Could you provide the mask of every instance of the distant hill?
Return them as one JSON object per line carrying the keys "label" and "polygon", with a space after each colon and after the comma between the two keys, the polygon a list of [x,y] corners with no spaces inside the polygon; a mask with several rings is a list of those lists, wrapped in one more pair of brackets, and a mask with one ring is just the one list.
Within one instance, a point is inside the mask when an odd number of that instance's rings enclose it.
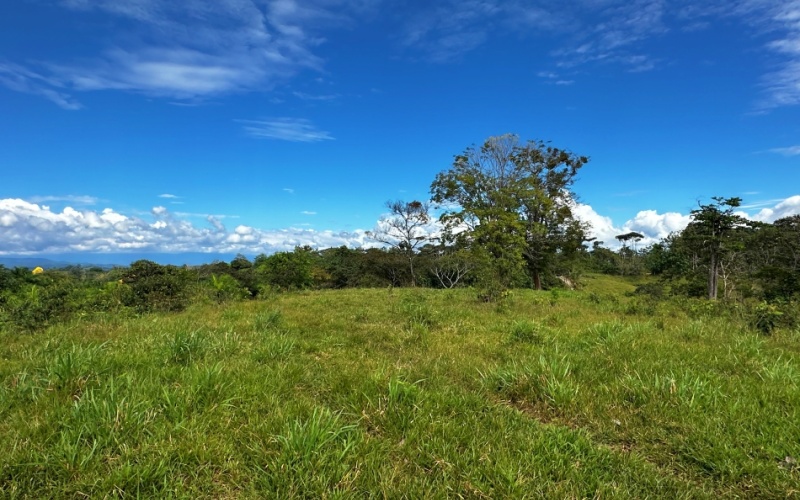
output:
{"label": "distant hill", "polygon": [[[127,266],[138,260],[145,259],[153,261],[163,265],[197,265],[221,261],[229,262],[234,258],[234,254],[188,253],[166,254],[135,254],[131,253],[105,254],[67,254],[32,256],[0,256],[0,264],[8,268],[21,267],[33,268],[39,266],[48,269],[79,265],[85,267],[95,266],[105,268],[110,268],[116,266]],[[247,256],[252,260],[253,256]]]}
{"label": "distant hill", "polygon": [[34,268],[38,266],[42,267],[46,269],[51,268],[60,268],[77,265],[87,266],[92,266],[92,264],[60,261],[37,257],[21,257],[17,258],[9,257],[0,257],[0,264],[8,268],[23,267],[30,268]]}

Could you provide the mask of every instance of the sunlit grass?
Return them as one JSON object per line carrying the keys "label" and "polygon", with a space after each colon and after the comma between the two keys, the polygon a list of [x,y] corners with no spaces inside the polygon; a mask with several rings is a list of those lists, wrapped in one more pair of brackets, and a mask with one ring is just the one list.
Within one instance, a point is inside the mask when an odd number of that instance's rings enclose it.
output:
{"label": "sunlit grass", "polygon": [[790,331],[763,337],[734,315],[687,311],[685,304],[646,302],[620,294],[634,285],[603,276],[576,292],[513,291],[502,305],[479,302],[473,290],[380,289],[307,292],[272,296],[267,300],[191,306],[185,313],[56,326],[40,334],[0,333],[0,497],[148,496],[219,497],[561,497],[788,497],[800,490],[800,336]]}

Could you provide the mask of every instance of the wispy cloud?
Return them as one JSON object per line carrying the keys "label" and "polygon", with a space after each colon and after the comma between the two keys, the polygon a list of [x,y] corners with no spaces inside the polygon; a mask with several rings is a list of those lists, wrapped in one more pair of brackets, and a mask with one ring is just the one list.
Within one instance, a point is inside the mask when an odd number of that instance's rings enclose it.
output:
{"label": "wispy cloud", "polygon": [[97,37],[90,52],[79,59],[44,61],[34,70],[29,64],[0,62],[0,84],[17,91],[40,95],[68,110],[82,107],[71,94],[81,91],[120,90],[192,102],[224,93],[267,90],[304,69],[321,70],[323,60],[313,52],[325,40],[320,34],[323,30],[349,25],[355,16],[368,9],[369,2],[350,2],[343,0],[274,0],[267,2],[252,0],[188,0],[177,2],[170,0],[63,0],[48,8],[65,8],[78,13],[87,12],[86,22],[107,25],[109,21],[99,16],[125,19],[108,38]]}
{"label": "wispy cloud", "polygon": [[767,112],[775,108],[800,105],[800,3],[796,0],[741,0],[737,11],[741,12],[746,22],[768,36],[771,40],[765,44],[766,50],[771,51],[778,59],[773,68],[760,79],[764,97],[756,104],[756,111]]}
{"label": "wispy cloud", "polygon": [[293,142],[316,142],[334,139],[329,132],[318,129],[313,123],[306,119],[288,118],[273,118],[275,119],[255,120],[236,120],[243,125],[244,131],[249,135],[256,138],[263,138],[281,140]]}
{"label": "wispy cloud", "polygon": [[[451,0],[430,4],[408,21],[402,42],[404,46],[420,54],[423,58],[435,62],[448,62],[459,59],[491,39],[509,34],[529,38],[557,35],[559,39],[569,40],[550,53],[556,66],[567,69],[593,62],[614,63],[628,67],[631,71],[645,71],[655,68],[657,61],[639,50],[639,42],[667,32],[665,20],[667,2],[663,0],[636,0],[632,2],[620,0],[585,0],[574,2],[539,2],[535,4],[518,0]],[[539,77],[553,79],[553,84],[571,85],[573,78],[559,78],[554,72],[540,72]]]}
{"label": "wispy cloud", "polygon": [[304,215],[312,216],[317,215],[317,212],[313,211],[302,211],[300,212],[303,216]]}
{"label": "wispy cloud", "polygon": [[284,188],[281,190],[289,194],[295,194],[295,190],[292,188]]}
{"label": "wispy cloud", "polygon": [[29,198],[29,201],[36,203],[59,202],[64,202],[79,205],[96,205],[100,200],[96,197],[84,195],[70,195],[58,196],[48,195],[46,196],[33,196]]}
{"label": "wispy cloud", "polygon": [[457,59],[481,45],[487,40],[493,23],[502,10],[497,0],[451,0],[445,2],[429,4],[428,8],[422,9],[408,21],[402,42],[404,46],[418,53],[425,59],[438,63],[447,62]]}
{"label": "wispy cloud", "polygon": [[296,91],[292,93],[296,97],[303,100],[316,101],[328,101],[335,100],[342,96],[338,94],[310,94]]}
{"label": "wispy cloud", "polygon": [[173,194],[165,193],[166,194],[161,194],[158,196],[159,198],[168,199],[176,199],[181,198],[178,196]]}
{"label": "wispy cloud", "polygon": [[800,155],[800,145],[796,146],[769,149],[769,152],[778,154],[789,157],[796,156]]}
{"label": "wispy cloud", "polygon": [[20,65],[0,61],[0,85],[4,86],[14,91],[40,96],[51,101],[60,107],[67,110],[78,110],[82,108],[82,105],[68,94],[62,90],[63,86],[59,81],[44,76]]}

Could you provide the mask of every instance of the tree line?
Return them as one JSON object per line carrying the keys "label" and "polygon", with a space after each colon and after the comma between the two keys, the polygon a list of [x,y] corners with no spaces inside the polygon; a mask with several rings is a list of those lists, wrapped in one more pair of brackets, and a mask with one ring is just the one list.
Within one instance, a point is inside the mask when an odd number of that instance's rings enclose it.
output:
{"label": "tree line", "polygon": [[439,173],[431,184],[431,201],[389,201],[386,206],[388,212],[368,236],[385,246],[371,249],[340,247],[319,250],[305,247],[249,259],[241,254],[229,262],[217,262],[191,267],[164,266],[145,260],[110,270],[76,267],[41,273],[19,268],[11,270],[0,266],[0,323],[35,329],[64,318],[93,311],[123,313],[180,310],[195,301],[221,302],[265,297],[285,290],[361,287],[473,287],[481,300],[500,300],[511,287],[542,289],[579,284],[583,272],[654,276],[639,291],[651,297],[675,296],[762,302],[769,307],[789,307],[800,294],[800,214],[765,224],[748,220],[735,213],[742,199],[714,197],[710,203],[699,203],[687,228],[647,247],[636,247],[644,235],[633,231],[617,236],[621,248],[612,250],[590,237],[590,227],[574,215],[576,194],[572,190],[578,174],[590,159],[540,141],[521,142],[517,136],[508,134],[487,139],[480,147],[470,147],[455,157],[450,168]]}

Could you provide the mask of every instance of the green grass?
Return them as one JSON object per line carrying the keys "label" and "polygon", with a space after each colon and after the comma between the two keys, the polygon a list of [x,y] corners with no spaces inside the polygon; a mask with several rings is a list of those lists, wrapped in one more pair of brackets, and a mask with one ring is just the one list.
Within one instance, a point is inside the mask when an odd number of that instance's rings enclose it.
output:
{"label": "green grass", "polygon": [[785,498],[800,495],[800,333],[779,330],[766,338],[733,313],[701,304],[652,303],[620,294],[634,285],[604,277],[591,279],[585,290],[550,292],[514,291],[501,306],[478,302],[473,290],[358,290],[303,292],[272,296],[270,300],[196,306],[181,314],[59,325],[39,334],[0,332],[0,498],[99,497],[174,497],[197,498],[266,497],[356,498],[365,496],[502,498],[519,497]]}

